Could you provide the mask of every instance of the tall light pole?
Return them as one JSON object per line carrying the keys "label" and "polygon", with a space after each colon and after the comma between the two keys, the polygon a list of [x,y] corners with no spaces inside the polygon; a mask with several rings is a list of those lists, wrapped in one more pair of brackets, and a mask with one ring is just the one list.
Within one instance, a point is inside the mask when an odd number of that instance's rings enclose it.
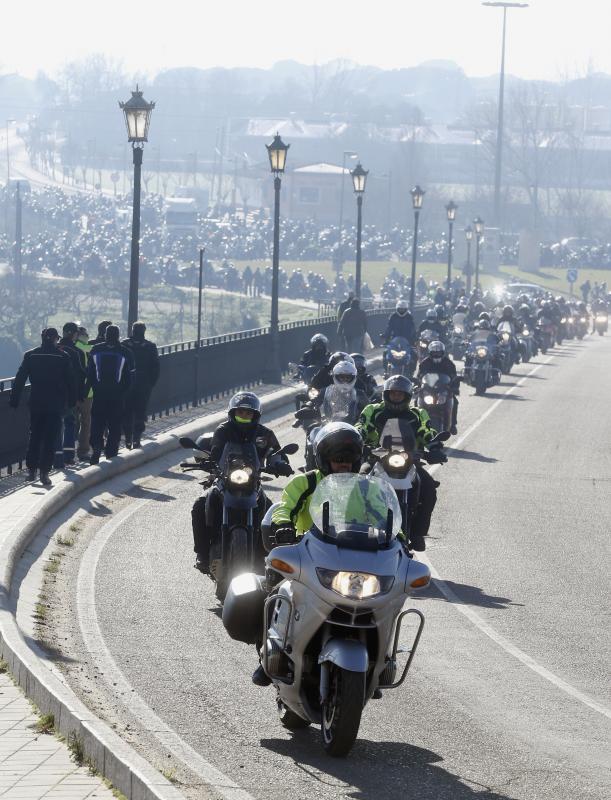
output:
{"label": "tall light pole", "polygon": [[7,174],[7,178],[5,190],[5,232],[8,238],[9,234],[8,213],[9,194],[10,188],[9,189],[10,181],[10,160],[9,137],[9,123],[14,123],[15,119],[6,119],[6,152]]}
{"label": "tall light pole", "polygon": [[473,237],[473,228],[469,225],[464,231],[467,244],[467,258],[465,268],[466,278],[467,276],[466,285],[466,291],[468,297],[471,291],[472,277],[471,252],[471,248]]}
{"label": "tall light pole", "polygon": [[475,287],[478,292],[480,288],[479,281],[480,253],[480,245],[482,240],[484,229],[484,222],[480,217],[476,217],[473,222],[475,231],[476,249],[475,278]]}
{"label": "tall light pole", "polygon": [[274,217],[273,240],[272,275],[271,317],[270,324],[271,346],[270,360],[266,374],[267,381],[273,383],[280,383],[281,379],[280,351],[279,342],[279,244],[281,176],[284,172],[288,150],[290,146],[285,144],[277,133],[270,145],[266,145],[269,158],[271,171],[274,176]]}
{"label": "tall light pole", "polygon": [[337,269],[338,275],[342,268],[343,262],[342,240],[343,236],[343,220],[344,198],[344,191],[346,167],[346,158],[348,157],[354,159],[358,157],[357,153],[353,151],[343,151],[341,180],[340,203],[338,235],[338,267]]}
{"label": "tall light pole", "polygon": [[351,173],[354,191],[357,198],[357,230],[356,253],[355,290],[355,297],[360,300],[361,292],[362,252],[362,207],[368,171],[364,170],[360,162],[359,162]]}
{"label": "tall light pole", "polygon": [[458,206],[451,199],[445,207],[449,225],[448,248],[447,286],[448,291],[450,291],[451,285],[452,261],[453,233],[453,226]]}
{"label": "tall light pole", "polygon": [[148,141],[148,133],[151,114],[156,104],[145,101],[142,93],[137,86],[130,100],[124,103],[118,102],[124,113],[128,134],[128,142],[132,143],[134,169],[132,231],[128,315],[128,336],[131,334],[132,325],[138,318],[139,262],[140,222],[141,172],[144,142]]}
{"label": "tall light pole", "polygon": [[501,217],[501,189],[502,167],[503,141],[504,109],[505,58],[506,36],[506,21],[508,8],[528,8],[528,3],[508,2],[501,0],[488,0],[481,5],[497,8],[503,8],[502,42],[498,108],[497,130],[495,158],[494,208],[494,224],[500,231],[502,222]]}
{"label": "tall light pole", "polygon": [[414,228],[412,246],[411,286],[410,287],[410,312],[413,313],[415,301],[416,267],[417,258],[418,230],[419,216],[422,205],[425,192],[418,184],[410,191],[414,213]]}

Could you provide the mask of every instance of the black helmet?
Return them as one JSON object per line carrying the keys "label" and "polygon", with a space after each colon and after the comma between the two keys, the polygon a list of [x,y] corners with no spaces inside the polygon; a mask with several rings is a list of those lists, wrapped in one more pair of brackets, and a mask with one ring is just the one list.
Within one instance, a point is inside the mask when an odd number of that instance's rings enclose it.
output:
{"label": "black helmet", "polygon": [[[392,409],[398,410],[409,407],[409,405],[413,391],[413,385],[410,379],[402,375],[395,375],[389,377],[385,382],[383,386],[383,399],[385,404]],[[390,391],[398,391],[403,392],[406,396],[405,400],[398,404],[392,403],[389,398]]]}
{"label": "black helmet", "polygon": [[485,321],[490,322],[491,320],[490,315],[487,311],[482,311],[479,315],[478,319],[481,321]]}
{"label": "black helmet", "polygon": [[251,424],[257,424],[261,415],[261,402],[257,395],[251,392],[239,392],[232,397],[229,403],[228,410],[228,415],[231,420],[235,421],[237,411],[241,408],[250,410],[254,412],[253,418]]}
{"label": "black helmet", "polygon": [[428,347],[428,355],[434,359],[441,359],[445,354],[446,349],[444,344],[440,341],[432,341]]}
{"label": "black helmet", "polygon": [[352,471],[358,473],[361,464],[363,449],[363,441],[358,431],[353,426],[343,422],[333,422],[321,427],[314,440],[313,449],[317,467],[326,475],[331,473],[330,461],[352,464]]}
{"label": "black helmet", "polygon": [[435,310],[438,320],[440,320],[444,319],[446,315],[446,311],[445,307],[441,304],[437,304],[436,306],[435,304]]}
{"label": "black helmet", "polygon": [[478,328],[481,330],[491,330],[491,324],[489,320],[485,319],[481,319],[478,324]]}
{"label": "black helmet", "polygon": [[318,333],[311,337],[310,344],[313,349],[318,349],[326,351],[328,346],[328,339],[324,334]]}
{"label": "black helmet", "polygon": [[438,316],[436,311],[435,308],[428,308],[425,314],[425,319],[428,321],[438,321]]}
{"label": "black helmet", "polygon": [[357,372],[361,373],[366,371],[366,359],[364,355],[360,353],[351,353],[351,357],[357,370]]}
{"label": "black helmet", "polygon": [[510,305],[505,305],[502,312],[502,317],[504,320],[508,320],[512,319],[514,314],[514,310],[512,306]]}
{"label": "black helmet", "polygon": [[524,315],[530,314],[531,310],[529,305],[525,303],[519,307],[519,312]]}
{"label": "black helmet", "polygon": [[485,307],[483,303],[479,301],[474,304],[473,309],[474,314],[478,314],[479,315],[480,313],[485,311]]}
{"label": "black helmet", "polygon": [[348,353],[341,351],[337,351],[330,355],[329,362],[329,366],[331,370],[339,363],[342,361],[352,362],[352,357]]}

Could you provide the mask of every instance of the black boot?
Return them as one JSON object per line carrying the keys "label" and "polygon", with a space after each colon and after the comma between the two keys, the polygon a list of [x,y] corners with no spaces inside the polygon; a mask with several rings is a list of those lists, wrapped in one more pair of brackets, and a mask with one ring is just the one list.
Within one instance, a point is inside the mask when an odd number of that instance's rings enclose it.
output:
{"label": "black boot", "polygon": [[28,472],[27,480],[30,481],[35,481],[36,479],[38,470],[34,467],[29,469]]}
{"label": "black boot", "polygon": [[196,557],[196,561],[194,565],[195,568],[204,574],[209,574],[210,568],[209,559],[203,555],[197,552]]}
{"label": "black boot", "polygon": [[47,486],[53,485],[52,484],[52,482],[49,476],[49,473],[41,470],[40,475],[40,481],[42,485]]}
{"label": "black boot", "polygon": [[252,676],[252,682],[256,685],[262,687],[268,686],[273,682],[269,677],[264,670],[262,665],[260,663],[258,667],[254,672]]}

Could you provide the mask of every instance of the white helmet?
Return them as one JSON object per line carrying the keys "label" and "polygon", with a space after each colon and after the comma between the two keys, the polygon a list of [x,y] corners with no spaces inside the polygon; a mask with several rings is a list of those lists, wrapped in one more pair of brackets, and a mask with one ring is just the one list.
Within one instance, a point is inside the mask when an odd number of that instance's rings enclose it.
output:
{"label": "white helmet", "polygon": [[409,304],[407,300],[403,299],[399,299],[396,304],[396,311],[400,316],[404,316],[409,310]]}
{"label": "white helmet", "polygon": [[357,372],[355,365],[347,361],[342,361],[334,366],[332,373],[334,385],[343,388],[353,388],[356,382]]}

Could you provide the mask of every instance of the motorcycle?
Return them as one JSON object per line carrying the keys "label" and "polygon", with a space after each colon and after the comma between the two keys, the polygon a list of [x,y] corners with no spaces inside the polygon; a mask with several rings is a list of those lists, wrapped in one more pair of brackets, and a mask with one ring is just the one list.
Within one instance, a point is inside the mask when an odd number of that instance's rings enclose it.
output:
{"label": "motorcycle", "polygon": [[488,337],[478,337],[474,335],[471,339],[465,357],[463,378],[470,386],[475,387],[475,395],[484,395],[487,389],[499,384],[501,380],[501,371],[495,363],[495,352],[498,346]]}
{"label": "motorcycle", "polygon": [[453,316],[451,333],[450,338],[450,352],[454,360],[463,360],[468,343],[466,331],[465,320],[466,314],[462,313],[458,313]]}
{"label": "motorcycle", "polygon": [[500,321],[497,328],[497,333],[500,339],[498,347],[498,355],[500,359],[501,370],[503,374],[509,374],[514,362],[512,347],[513,333],[512,324],[506,321]]}
{"label": "motorcycle", "polygon": [[395,337],[386,344],[383,355],[384,377],[387,378],[391,375],[403,375],[411,378],[417,366],[417,359],[415,350],[410,344],[408,340],[403,337]]}
{"label": "motorcycle", "polygon": [[523,325],[521,331],[517,333],[518,346],[521,359],[525,363],[529,362],[531,358],[536,355],[536,346],[533,334],[527,326]]}
{"label": "motorcycle", "polygon": [[439,334],[431,330],[427,329],[421,332],[417,343],[417,358],[418,364],[428,356],[428,347],[431,342],[440,338]]}
{"label": "motorcycle", "polygon": [[[375,461],[371,474],[389,481],[395,490],[401,511],[402,530],[406,538],[409,539],[420,496],[420,479],[416,467],[424,460],[433,463],[447,460],[446,453],[417,451],[413,430],[407,421],[398,418],[394,418],[387,421],[380,436],[380,446],[370,451]],[[442,430],[431,440],[430,444],[442,443],[450,438],[450,432]]]}
{"label": "motorcycle", "polygon": [[602,337],[608,330],[608,316],[607,312],[597,311],[594,320],[594,328],[597,333]]}
{"label": "motorcycle", "polygon": [[[324,477],[311,497],[310,510],[314,525],[296,545],[275,546],[266,558],[267,578],[249,573],[232,580],[223,610],[223,623],[231,638],[247,643],[262,642],[261,663],[277,690],[276,703],[282,725],[291,731],[320,724],[322,746],[329,756],[347,756],[357,738],[363,711],[376,690],[392,690],[403,685],[414,659],[424,626],[424,615],[416,608],[402,609],[409,593],[429,585],[430,568],[407,554],[397,537],[401,527],[399,506],[392,486],[380,478],[343,474]],[[401,630],[405,618],[416,619],[406,662],[399,664]]]}
{"label": "motorcycle", "polygon": [[540,317],[537,322],[535,333],[536,340],[539,348],[543,354],[546,354],[549,349],[553,348],[556,338],[556,329],[551,319],[544,317]]}
{"label": "motorcycle", "polygon": [[454,403],[452,380],[447,374],[430,372],[422,376],[420,380],[420,385],[416,392],[416,406],[427,411],[433,428],[439,431],[445,431],[450,430]]}
{"label": "motorcycle", "polygon": [[289,369],[294,370],[294,378],[298,381],[303,384],[303,389],[296,395],[295,400],[296,411],[300,409],[309,401],[316,399],[319,395],[319,391],[311,386],[312,380],[322,367],[315,365],[305,366],[301,364],[289,364]]}
{"label": "motorcycle", "polygon": [[582,340],[589,330],[589,322],[587,316],[578,316],[576,319],[576,335],[579,340]]}
{"label": "motorcycle", "polygon": [[362,406],[359,402],[358,394],[353,387],[345,388],[340,386],[330,385],[324,391],[324,396],[321,405],[307,405],[295,413],[296,420],[292,427],[303,427],[306,433],[305,454],[305,471],[315,469],[316,465],[313,445],[315,437],[323,424],[335,421],[347,422],[353,425],[357,419]]}
{"label": "motorcycle", "polygon": [[255,514],[259,504],[262,482],[273,480],[262,472],[278,477],[273,464],[283,455],[291,455],[298,451],[298,445],[294,443],[288,444],[276,452],[267,452],[263,466],[254,443],[227,443],[218,462],[209,460],[209,452],[201,451],[200,445],[187,437],[180,437],[179,442],[183,448],[190,448],[204,452],[204,458],[195,463],[184,462],[180,465],[184,471],[202,470],[211,476],[203,483],[206,488],[215,485],[221,496],[223,509],[220,536],[213,541],[210,553],[210,575],[215,584],[215,593],[218,600],[223,603],[230,580],[242,572],[254,569],[258,552],[257,543],[260,532],[255,523]]}

